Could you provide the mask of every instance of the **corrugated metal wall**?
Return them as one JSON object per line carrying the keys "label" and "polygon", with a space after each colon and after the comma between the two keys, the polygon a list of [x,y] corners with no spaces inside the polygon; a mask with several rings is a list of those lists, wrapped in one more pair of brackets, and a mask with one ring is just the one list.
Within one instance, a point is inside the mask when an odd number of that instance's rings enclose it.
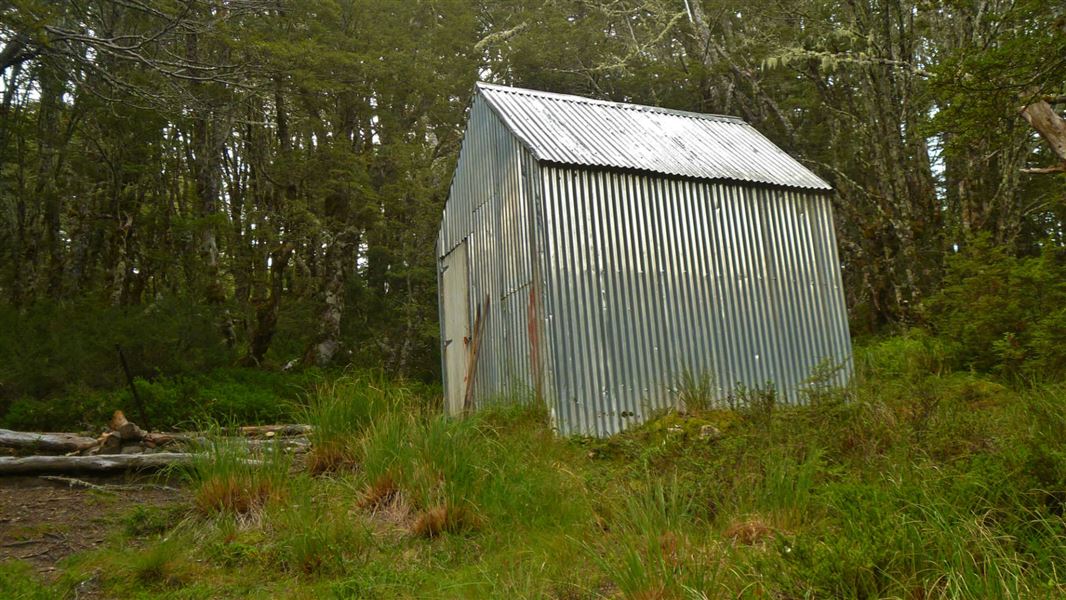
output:
{"label": "corrugated metal wall", "polygon": [[[472,329],[480,309],[483,326],[475,384],[475,401],[480,405],[487,400],[514,393],[524,393],[534,387],[530,355],[530,325],[529,314],[533,276],[531,257],[531,191],[540,181],[539,166],[527,149],[514,137],[480,96],[475,94],[458,163],[445,210],[437,245],[438,257],[446,255],[464,242],[468,245],[470,322]],[[441,289],[442,298],[449,291]]]}
{"label": "corrugated metal wall", "polygon": [[643,419],[650,411],[672,406],[681,372],[712,373],[721,399],[740,383],[753,388],[773,381],[784,402],[799,402],[798,386],[824,357],[850,365],[851,352],[829,199],[824,193],[731,182],[674,178],[661,175],[540,163],[476,93],[437,245],[438,258],[467,243],[471,327],[480,308],[484,324],[474,396],[477,404],[515,393],[528,393],[540,378],[560,433],[611,434]]}
{"label": "corrugated metal wall", "polygon": [[787,189],[558,166],[542,166],[545,323],[555,361],[552,376],[556,418],[561,433],[610,434],[673,402],[673,391],[683,371],[712,374],[721,399],[739,383],[752,388],[772,381],[784,402],[798,402],[799,385],[825,357],[850,366],[851,352],[829,198],[824,194]]}

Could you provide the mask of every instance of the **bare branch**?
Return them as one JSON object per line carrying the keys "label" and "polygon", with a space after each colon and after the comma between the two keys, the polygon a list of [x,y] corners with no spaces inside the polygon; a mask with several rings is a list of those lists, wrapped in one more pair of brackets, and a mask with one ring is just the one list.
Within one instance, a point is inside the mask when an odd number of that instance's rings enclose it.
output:
{"label": "bare branch", "polygon": [[476,52],[480,52],[487,46],[504,42],[513,37],[528,27],[528,23],[524,21],[516,26],[507,30],[490,33],[480,40],[473,47]]}
{"label": "bare branch", "polygon": [[[1028,104],[1020,109],[1020,113],[1048,144],[1057,157],[1066,163],[1066,120],[1056,112],[1048,102],[1042,99]],[[1058,172],[1056,171],[1027,171],[1031,172]]]}
{"label": "bare branch", "polygon": [[1049,167],[1027,168],[1020,169],[1020,172],[1028,174],[1045,174],[1062,173],[1066,172],[1066,163]]}

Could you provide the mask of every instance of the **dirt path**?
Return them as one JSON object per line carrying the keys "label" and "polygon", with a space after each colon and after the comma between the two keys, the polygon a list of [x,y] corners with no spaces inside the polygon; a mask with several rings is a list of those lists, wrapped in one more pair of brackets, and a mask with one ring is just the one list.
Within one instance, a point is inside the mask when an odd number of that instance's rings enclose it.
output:
{"label": "dirt path", "polygon": [[139,505],[161,506],[176,505],[187,500],[184,490],[162,488],[142,485],[159,483],[144,477],[113,476],[79,477],[79,479],[108,488],[104,490],[94,490],[36,477],[0,477],[0,561],[21,560],[28,562],[45,580],[52,580],[56,573],[56,563],[70,554],[95,548],[105,543],[110,535],[123,527],[123,517]]}

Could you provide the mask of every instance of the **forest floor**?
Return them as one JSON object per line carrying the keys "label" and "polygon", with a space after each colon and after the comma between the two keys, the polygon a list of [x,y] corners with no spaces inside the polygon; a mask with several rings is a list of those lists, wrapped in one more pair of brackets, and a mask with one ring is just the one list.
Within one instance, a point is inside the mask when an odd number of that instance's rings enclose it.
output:
{"label": "forest floor", "polygon": [[[156,507],[161,509],[188,503],[188,491],[170,485],[161,487],[156,477],[120,475],[82,476],[80,480],[99,487],[95,489],[31,476],[16,476],[0,477],[0,563],[7,561],[24,561],[46,582],[55,582],[58,562],[73,554],[93,550],[106,544],[116,531],[121,531],[135,507]],[[111,485],[121,489],[108,490]]]}

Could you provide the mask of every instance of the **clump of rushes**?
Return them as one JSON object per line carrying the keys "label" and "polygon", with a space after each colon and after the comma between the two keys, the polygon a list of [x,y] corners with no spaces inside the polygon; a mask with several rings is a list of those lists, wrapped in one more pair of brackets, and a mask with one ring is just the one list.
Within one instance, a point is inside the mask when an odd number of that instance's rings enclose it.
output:
{"label": "clump of rushes", "polygon": [[612,529],[608,537],[593,544],[585,544],[585,552],[626,598],[668,598],[699,597],[691,592],[710,589],[719,575],[715,558],[709,555],[715,550],[705,538],[709,532],[706,526],[695,514],[695,508],[677,479],[657,481],[648,474],[651,483],[644,488],[629,489],[611,515]]}
{"label": "clump of rushes", "polygon": [[291,457],[278,445],[268,446],[253,454],[242,440],[212,435],[197,452],[194,461],[184,470],[193,491],[193,505],[199,512],[206,515],[217,514],[248,515],[258,511],[270,503],[282,500],[287,496]]}
{"label": "clump of rushes", "polygon": [[369,428],[362,442],[363,470],[371,483],[365,490],[361,504],[364,509],[375,511],[402,496],[418,514],[410,525],[410,533],[418,537],[432,538],[473,528],[476,521],[472,503],[477,502],[487,473],[477,468],[485,458],[484,441],[475,427],[476,418],[459,421],[439,416],[431,416],[396,411],[385,414]]}
{"label": "clump of rushes", "polygon": [[309,398],[303,415],[304,421],[312,426],[311,440],[312,446],[308,456],[307,469],[315,475],[345,470],[354,467],[358,454],[357,441],[369,424],[391,410],[403,406],[414,406],[413,395],[404,384],[389,381],[379,373],[365,373],[357,375],[349,375],[317,386]]}
{"label": "clump of rushes", "polygon": [[462,420],[416,411],[390,411],[370,425],[360,441],[361,471],[367,483],[361,504],[365,511],[395,513],[397,507],[410,511],[410,519],[403,519],[403,528],[414,537],[433,538],[448,534],[480,532],[487,528],[506,528],[508,523],[550,527],[562,521],[570,523],[585,504],[577,496],[579,484],[574,475],[558,467],[571,458],[570,446],[560,443],[547,425],[543,408],[523,406],[496,405]]}
{"label": "clump of rushes", "polygon": [[688,413],[696,413],[703,412],[713,407],[715,401],[713,376],[708,371],[697,373],[685,368],[677,385],[677,393],[678,409]]}

